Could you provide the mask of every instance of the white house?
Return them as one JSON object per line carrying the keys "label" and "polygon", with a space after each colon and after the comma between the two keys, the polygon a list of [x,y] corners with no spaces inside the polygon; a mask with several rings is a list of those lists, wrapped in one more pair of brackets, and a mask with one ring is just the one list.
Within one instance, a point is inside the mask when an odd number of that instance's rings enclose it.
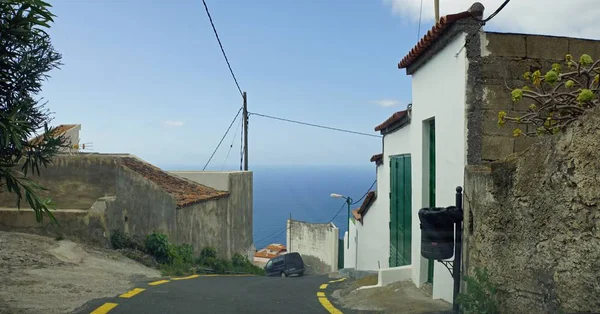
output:
{"label": "white house", "polygon": [[[412,77],[412,103],[407,109],[395,113],[375,129],[383,135],[382,154],[373,156],[377,173],[377,190],[353,214],[354,223],[350,229],[350,248],[345,255],[345,266],[363,270],[379,270],[379,286],[399,280],[411,280],[419,287],[428,281],[433,285],[433,298],[452,302],[453,288],[451,275],[442,263],[426,260],[421,255],[421,233],[418,212],[423,207],[447,207],[455,204],[455,187],[464,185],[464,170],[466,165],[476,165],[498,160],[528,147],[535,139],[514,138],[511,128],[500,128],[497,123],[498,111],[510,111],[514,116],[527,112],[529,103],[523,101],[513,102],[506,87],[519,88],[528,83],[523,78],[523,72],[537,70],[548,71],[553,63],[563,61],[565,54],[572,54],[576,61],[582,53],[591,54],[594,59],[600,58],[600,49],[597,43],[589,40],[520,34],[508,34],[483,31],[480,21],[483,15],[483,5],[476,3],[467,11],[442,17],[397,65]],[[468,254],[463,250],[463,262],[467,263]],[[463,240],[468,241],[468,233]]]}

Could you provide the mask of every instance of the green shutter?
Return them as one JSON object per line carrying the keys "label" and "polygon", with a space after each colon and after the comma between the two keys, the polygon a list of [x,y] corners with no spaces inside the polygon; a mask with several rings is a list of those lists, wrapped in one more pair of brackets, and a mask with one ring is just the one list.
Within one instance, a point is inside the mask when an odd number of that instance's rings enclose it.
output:
{"label": "green shutter", "polygon": [[390,213],[390,267],[402,266],[411,264],[411,246],[412,230],[411,199],[412,195],[411,182],[411,160],[410,155],[392,157],[391,162],[391,173],[390,182],[391,186]]}

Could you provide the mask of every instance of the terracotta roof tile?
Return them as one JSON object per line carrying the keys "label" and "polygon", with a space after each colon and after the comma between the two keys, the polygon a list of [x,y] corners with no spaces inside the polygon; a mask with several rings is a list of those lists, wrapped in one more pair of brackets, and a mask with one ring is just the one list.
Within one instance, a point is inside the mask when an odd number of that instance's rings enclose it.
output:
{"label": "terracotta roof tile", "polygon": [[[77,124],[63,124],[65,125],[60,125],[54,128],[51,133],[53,137],[58,137],[63,135],[68,131],[78,126]],[[42,134],[30,140],[29,143],[32,145],[36,145],[42,142],[44,138],[43,134]]]}
{"label": "terracotta roof tile", "polygon": [[424,36],[415,46],[398,64],[398,69],[407,68],[423,54],[444,32],[449,27],[454,23],[462,19],[468,18],[481,12],[468,10],[460,13],[443,16]]}
{"label": "terracotta roof tile", "polygon": [[121,159],[123,165],[153,182],[159,186],[174,197],[176,202],[177,208],[182,208],[205,201],[228,196],[229,192],[219,191],[212,188],[190,181],[178,177],[170,174],[164,171],[159,168],[144,162],[135,158],[125,157]]}
{"label": "terracotta roof tile", "polygon": [[395,113],[389,118],[379,125],[375,127],[375,131],[380,131],[390,126],[399,121],[404,117],[406,116],[407,112],[407,110],[402,110],[404,111],[399,111]]}
{"label": "terracotta roof tile", "polygon": [[377,165],[379,165],[383,163],[383,154],[381,153],[379,154],[373,155],[370,159],[371,162],[376,162]]}
{"label": "terracotta roof tile", "polygon": [[365,198],[360,208],[356,209],[356,213],[355,218],[361,222],[362,225],[363,221],[363,220],[367,212],[375,200],[376,198],[376,192],[374,191],[370,191]]}

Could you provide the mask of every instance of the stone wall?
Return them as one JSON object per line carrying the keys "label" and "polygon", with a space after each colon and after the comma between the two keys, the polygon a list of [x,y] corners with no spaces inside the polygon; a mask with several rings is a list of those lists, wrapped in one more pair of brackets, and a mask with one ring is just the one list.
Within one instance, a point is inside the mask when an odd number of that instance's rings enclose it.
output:
{"label": "stone wall", "polygon": [[577,312],[597,312],[600,306],[600,166],[598,132],[600,128],[600,109],[590,113],[564,133],[551,137],[544,137],[523,152],[486,166],[468,166],[465,177],[465,212],[464,239],[465,269],[472,273],[474,267],[484,267],[489,271],[491,280],[499,289],[500,310],[504,313],[557,313],[562,310],[568,313]]}
{"label": "stone wall", "polygon": [[[470,68],[477,64],[478,73],[468,73],[478,77],[472,89],[483,89],[482,100],[477,100],[471,105],[476,111],[473,118],[485,120],[479,130],[469,130],[482,135],[477,141],[481,141],[481,161],[468,163],[475,164],[482,162],[499,160],[513,153],[522,151],[537,141],[532,138],[514,138],[512,134],[513,128],[508,125],[502,128],[497,125],[498,112],[502,110],[507,112],[509,116],[518,116],[526,112],[532,100],[523,100],[513,104],[511,96],[511,89],[523,87],[526,83],[523,77],[524,72],[540,69],[544,73],[551,69],[552,64],[558,62],[564,65],[564,58],[567,53],[572,54],[577,60],[582,53],[590,54],[596,60],[600,55],[600,42],[588,40],[569,38],[532,35],[486,32],[481,35],[481,58],[470,60]],[[472,141],[469,145],[470,150],[478,146]]]}

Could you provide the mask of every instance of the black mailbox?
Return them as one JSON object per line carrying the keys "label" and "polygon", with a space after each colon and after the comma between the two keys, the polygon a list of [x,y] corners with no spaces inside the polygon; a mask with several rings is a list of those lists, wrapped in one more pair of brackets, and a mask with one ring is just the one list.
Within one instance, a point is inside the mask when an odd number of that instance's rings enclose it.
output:
{"label": "black mailbox", "polygon": [[421,254],[424,258],[437,260],[448,259],[452,257],[454,252],[454,224],[456,215],[453,210],[454,206],[447,208],[423,208],[419,210],[418,215],[420,220],[421,236]]}

